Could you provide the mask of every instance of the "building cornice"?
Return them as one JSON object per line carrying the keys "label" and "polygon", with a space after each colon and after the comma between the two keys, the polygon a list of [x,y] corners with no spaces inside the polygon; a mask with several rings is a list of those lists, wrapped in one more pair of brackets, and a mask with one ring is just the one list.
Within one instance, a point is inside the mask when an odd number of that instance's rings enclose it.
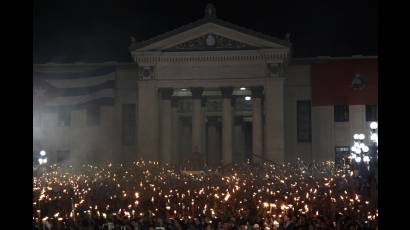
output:
{"label": "building cornice", "polygon": [[351,56],[340,57],[320,56],[316,57],[296,58],[292,57],[292,61],[290,64],[305,64],[324,63],[333,61],[346,60],[371,60],[378,59],[378,56],[371,56],[357,55],[353,55]]}
{"label": "building cornice", "polygon": [[276,63],[283,63],[288,61],[290,57],[289,54],[289,50],[273,50],[269,49],[267,50],[252,50],[230,51],[212,51],[190,52],[146,52],[136,53],[135,58],[135,62],[142,66],[146,66],[155,65],[159,63],[194,63],[215,62],[219,63],[226,62],[253,62]]}

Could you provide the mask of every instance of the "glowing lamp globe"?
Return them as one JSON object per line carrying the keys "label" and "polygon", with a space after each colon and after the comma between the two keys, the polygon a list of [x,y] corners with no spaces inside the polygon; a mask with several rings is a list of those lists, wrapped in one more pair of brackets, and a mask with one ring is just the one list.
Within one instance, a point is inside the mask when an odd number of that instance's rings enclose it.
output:
{"label": "glowing lamp globe", "polygon": [[365,145],[362,149],[364,153],[365,151],[365,153],[369,151],[369,147]]}
{"label": "glowing lamp globe", "polygon": [[360,158],[362,157],[356,157],[355,159],[356,163],[360,163],[362,159]]}
{"label": "glowing lamp globe", "polygon": [[364,156],[363,159],[364,162],[366,163],[370,162],[370,160],[369,156]]}
{"label": "glowing lamp globe", "polygon": [[251,97],[249,96],[245,96],[245,100],[248,101],[252,100],[251,99]]}
{"label": "glowing lamp globe", "polygon": [[45,156],[46,154],[47,153],[43,150],[41,150],[40,153],[41,156]]}
{"label": "glowing lamp globe", "polygon": [[378,139],[378,134],[377,133],[373,133],[373,135],[372,133],[370,139],[374,142],[376,142]]}
{"label": "glowing lamp globe", "polygon": [[356,146],[352,146],[351,149],[352,152],[355,152],[356,148]]}
{"label": "glowing lamp globe", "polygon": [[377,129],[378,127],[378,123],[376,122],[371,122],[370,124],[370,128],[373,129]]}
{"label": "glowing lamp globe", "polygon": [[39,158],[38,161],[40,165],[43,164],[43,159],[41,158]]}
{"label": "glowing lamp globe", "polygon": [[364,140],[365,139],[365,135],[363,134],[359,134],[359,138],[360,140]]}
{"label": "glowing lamp globe", "polygon": [[44,164],[48,163],[47,162],[47,158],[44,158],[43,161]]}
{"label": "glowing lamp globe", "polygon": [[359,139],[359,134],[354,134],[353,137],[356,141],[357,140]]}
{"label": "glowing lamp globe", "polygon": [[360,154],[361,152],[361,151],[358,147],[355,152],[356,154]]}

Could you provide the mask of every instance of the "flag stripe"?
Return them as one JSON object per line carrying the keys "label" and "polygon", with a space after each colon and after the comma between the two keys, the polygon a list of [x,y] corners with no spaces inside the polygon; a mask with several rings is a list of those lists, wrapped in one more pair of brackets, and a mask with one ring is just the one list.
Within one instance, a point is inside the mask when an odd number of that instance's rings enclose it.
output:
{"label": "flag stripe", "polygon": [[92,105],[95,106],[112,106],[114,103],[114,98],[100,98],[92,101],[82,103],[82,104],[71,105],[61,106],[46,106],[42,108],[42,111],[47,112],[53,112],[61,110],[76,110],[83,109],[87,108]]}
{"label": "flag stripe", "polygon": [[63,89],[69,88],[67,89],[76,88],[80,88],[96,86],[105,83],[105,82],[115,80],[115,76],[114,71],[110,73],[105,75],[86,78],[65,79],[58,79],[46,80],[46,82],[56,88],[65,88]]}
{"label": "flag stripe", "polygon": [[116,76],[114,67],[104,68],[83,71],[81,72],[35,72],[33,77],[35,90],[32,92],[37,93],[35,98],[39,98],[38,101],[42,101],[42,107],[72,107],[80,105],[87,104],[102,100],[106,103],[114,104],[114,93]]}
{"label": "flag stripe", "polygon": [[86,95],[91,94],[106,89],[113,89],[115,86],[115,82],[114,80],[110,80],[103,83],[102,84],[89,87],[73,88],[59,89],[55,89],[57,95],[63,97],[68,97]]}
{"label": "flag stripe", "polygon": [[[378,100],[378,68],[377,70],[378,61],[371,59],[365,60],[337,60],[329,62],[312,64],[310,68],[312,93],[312,106],[343,105],[377,104]],[[363,89],[359,90],[354,90],[352,86],[352,79],[358,74],[359,74],[367,79],[367,82]]]}
{"label": "flag stripe", "polygon": [[56,79],[68,79],[87,78],[91,78],[93,77],[106,75],[116,71],[115,67],[104,67],[102,68],[90,70],[86,70],[79,72],[52,72],[36,71],[33,73],[35,77],[42,78],[47,80]]}
{"label": "flag stripe", "polygon": [[94,100],[102,98],[113,98],[114,96],[114,90],[112,89],[105,89],[103,90],[97,91],[93,93],[84,95],[76,96],[71,96],[57,97],[53,99],[45,104],[47,106],[68,106],[72,105],[81,104]]}

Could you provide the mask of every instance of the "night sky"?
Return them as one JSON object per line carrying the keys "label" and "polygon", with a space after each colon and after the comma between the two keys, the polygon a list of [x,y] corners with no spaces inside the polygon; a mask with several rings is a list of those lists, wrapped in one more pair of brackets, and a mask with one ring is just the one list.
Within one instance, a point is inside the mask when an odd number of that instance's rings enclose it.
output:
{"label": "night sky", "polygon": [[86,1],[65,0],[56,1],[42,0],[33,2],[33,63],[53,62],[58,63],[115,61],[122,62],[132,62],[128,49],[130,42],[129,36],[134,36],[138,41],[142,41],[177,28],[203,18],[206,4],[210,2],[215,4],[217,17],[228,22],[259,32],[283,39],[287,32],[291,32],[291,39],[294,57],[335,56],[348,56],[357,54],[370,55],[377,55],[378,35],[378,5],[377,0],[349,0],[331,1],[327,0],[291,1],[208,1],[203,0],[179,1],[104,0]]}

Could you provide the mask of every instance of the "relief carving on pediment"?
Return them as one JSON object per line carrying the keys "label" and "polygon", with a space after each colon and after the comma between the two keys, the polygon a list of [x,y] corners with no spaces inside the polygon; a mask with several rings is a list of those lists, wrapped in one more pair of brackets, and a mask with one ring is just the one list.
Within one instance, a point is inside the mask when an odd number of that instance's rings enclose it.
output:
{"label": "relief carving on pediment", "polygon": [[193,50],[191,51],[206,50],[234,50],[251,49],[255,49],[256,47],[251,46],[247,44],[214,34],[210,33],[202,36],[177,45],[166,50],[169,51],[188,51]]}

